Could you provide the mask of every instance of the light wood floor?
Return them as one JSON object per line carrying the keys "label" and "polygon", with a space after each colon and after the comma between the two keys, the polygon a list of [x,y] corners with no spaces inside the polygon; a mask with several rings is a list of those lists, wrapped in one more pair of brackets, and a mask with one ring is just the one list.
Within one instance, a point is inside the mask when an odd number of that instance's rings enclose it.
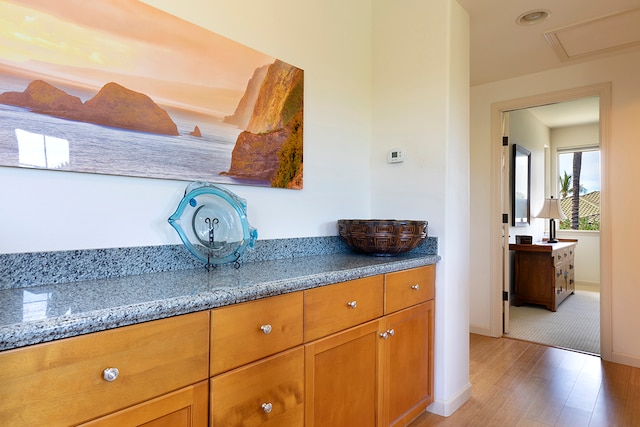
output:
{"label": "light wood floor", "polygon": [[498,426],[520,427],[565,426],[572,427],[589,426],[593,427],[640,426],[640,369],[602,361],[599,357],[505,338],[492,338],[472,334],[470,338],[470,377],[473,397],[451,416],[446,418],[426,413],[413,422],[409,427],[446,426],[464,427],[469,426]]}

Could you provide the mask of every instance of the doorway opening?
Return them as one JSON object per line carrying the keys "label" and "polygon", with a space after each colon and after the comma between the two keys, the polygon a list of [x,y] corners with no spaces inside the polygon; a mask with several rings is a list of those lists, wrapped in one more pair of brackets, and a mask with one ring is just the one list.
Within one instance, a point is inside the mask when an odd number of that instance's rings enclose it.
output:
{"label": "doorway opening", "polygon": [[[607,155],[610,108],[610,84],[603,84],[494,104],[492,110],[492,134],[500,141],[508,135],[508,144],[494,151],[493,161],[501,172],[497,178],[499,182],[499,196],[494,198],[495,204],[502,214],[509,212],[508,206],[511,200],[509,192],[509,149],[512,144],[524,145],[528,149],[533,148],[536,154],[532,158],[532,181],[530,222],[523,228],[511,227],[511,221],[502,221],[500,233],[496,233],[496,264],[501,265],[500,286],[496,291],[496,297],[502,310],[494,314],[494,321],[504,336],[587,352],[607,358],[610,353],[610,335],[607,331],[611,316],[609,307],[610,291],[609,273],[610,269],[608,207],[606,202],[607,186]],[[546,134],[547,141],[538,146],[526,140],[525,136],[536,132],[530,123],[546,121],[535,116],[545,109],[566,107],[586,100],[594,101],[599,111],[597,123],[585,127],[576,125],[573,130],[583,131],[595,128],[595,148],[593,140],[571,144],[581,150],[599,148],[601,157],[600,211],[600,230],[588,232],[558,229],[556,234],[559,239],[577,240],[575,269],[580,265],[600,267],[587,273],[583,268],[577,275],[575,292],[557,307],[557,311],[553,312],[542,307],[513,307],[514,293],[512,268],[514,255],[509,246],[515,244],[515,235],[531,235],[534,241],[549,237],[549,221],[535,218],[544,200],[552,195],[557,199],[562,188],[558,168],[558,152],[569,151],[569,145],[557,142],[566,139],[568,125],[561,131],[554,131],[564,126],[552,124],[542,125],[542,134]],[[571,344],[562,344],[560,335],[573,333],[575,339],[583,339],[582,335],[589,335],[584,317],[590,315],[597,343],[587,347]],[[544,334],[558,339],[553,340],[522,334],[522,308],[533,314],[526,320],[531,328],[540,330]],[[595,240],[599,254],[595,260],[586,261],[582,255],[593,255],[593,246],[586,240]],[[554,142],[551,137],[554,132],[559,134]],[[513,126],[525,126],[521,130]]]}
{"label": "doorway opening", "polygon": [[[593,354],[600,353],[599,249],[600,197],[601,192],[599,126],[599,99],[595,96],[507,112],[509,144],[529,150],[533,159],[529,172],[531,218],[526,222],[511,221],[510,243],[514,243],[514,236],[525,234],[533,237],[533,246],[511,246],[510,262],[512,267],[508,329],[503,330],[507,337]],[[549,221],[535,218],[543,205],[543,200],[556,199],[555,205],[561,217],[554,221],[553,232],[557,228],[557,244],[539,243],[552,236]],[[549,251],[543,254],[532,251],[540,247]],[[509,191],[512,202],[519,192]],[[554,258],[554,254],[562,254],[562,258]],[[548,287],[548,296],[541,290]],[[553,311],[548,308],[551,300]]]}

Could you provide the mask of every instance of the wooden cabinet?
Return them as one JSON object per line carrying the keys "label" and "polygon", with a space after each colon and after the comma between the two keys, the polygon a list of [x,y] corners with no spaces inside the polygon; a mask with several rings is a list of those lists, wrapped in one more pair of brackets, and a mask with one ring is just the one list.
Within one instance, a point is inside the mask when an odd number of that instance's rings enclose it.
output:
{"label": "wooden cabinet", "polygon": [[0,353],[0,425],[52,425],[178,427],[226,426],[311,427],[369,426],[373,427],[406,425],[433,401],[433,326],[435,265],[379,275],[190,314],[115,329]]}
{"label": "wooden cabinet", "polygon": [[382,328],[383,346],[383,422],[383,426],[404,426],[420,415],[433,400],[434,307],[435,291],[435,264],[423,267],[391,273],[385,275],[385,315]]}
{"label": "wooden cabinet", "polygon": [[543,243],[530,245],[512,244],[508,247],[514,252],[514,289],[513,302],[516,307],[524,304],[534,304],[543,305],[551,311],[556,311],[559,304],[575,291],[574,253],[577,244],[577,240],[564,239],[554,244]]}
{"label": "wooden cabinet", "polygon": [[[338,332],[327,333],[324,337],[305,344],[306,376],[305,426],[397,426],[406,425],[418,416],[433,400],[433,336],[435,281],[435,265],[379,276],[384,285],[380,300],[385,316],[379,315],[369,322]],[[323,304],[315,305],[315,311],[322,312],[332,325],[349,323],[332,320],[332,316],[341,317],[345,295],[338,293],[327,299],[324,305],[328,307],[335,303],[334,311],[322,309]],[[362,289],[363,294],[377,294],[381,282],[374,280],[367,283],[369,291]],[[333,287],[346,284],[341,284],[312,290],[314,294],[334,291]],[[323,329],[319,320],[314,330],[334,331],[336,327]],[[307,301],[305,294],[305,311]],[[317,319],[324,318],[318,314]],[[305,338],[307,333],[305,322]]]}
{"label": "wooden cabinet", "polygon": [[210,382],[211,426],[274,426],[283,427],[304,425],[304,377],[303,332],[303,291],[282,295],[212,310],[211,321],[211,373],[213,377]]}
{"label": "wooden cabinet", "polygon": [[[0,353],[0,425],[42,425],[44,419],[47,425],[72,425],[96,418],[166,394],[207,379],[208,375],[209,312],[200,312],[86,335],[4,352]],[[112,381],[105,380],[105,369],[118,368],[117,378]],[[123,425],[106,422],[101,425]],[[204,424],[195,422],[194,426]]]}
{"label": "wooden cabinet", "polygon": [[382,340],[383,346],[383,403],[383,426],[404,426],[420,415],[433,400],[433,365],[434,301],[431,300],[387,316],[383,320],[383,330],[388,334],[387,338]]}

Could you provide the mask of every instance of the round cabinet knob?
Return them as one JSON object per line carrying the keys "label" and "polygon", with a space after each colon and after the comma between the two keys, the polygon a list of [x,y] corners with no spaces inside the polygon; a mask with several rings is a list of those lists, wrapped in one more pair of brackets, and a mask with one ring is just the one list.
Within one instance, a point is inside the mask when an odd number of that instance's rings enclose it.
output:
{"label": "round cabinet knob", "polygon": [[419,284],[415,284],[411,286],[411,289],[415,290],[419,290]]}
{"label": "round cabinet knob", "polygon": [[103,379],[106,381],[111,382],[115,381],[118,377],[119,373],[119,369],[113,367],[111,368],[106,368],[103,372]]}
{"label": "round cabinet knob", "polygon": [[389,335],[390,336],[394,336],[395,334],[395,330],[393,329],[391,329],[387,331]]}
{"label": "round cabinet knob", "polygon": [[354,301],[351,301],[346,304],[351,308],[355,309],[357,307],[357,303],[354,299]]}
{"label": "round cabinet knob", "polygon": [[272,330],[272,326],[269,324],[264,324],[266,325],[262,325],[260,328],[263,332],[266,335],[270,334]]}
{"label": "round cabinet knob", "polygon": [[386,340],[387,338],[388,340],[389,335],[387,331],[384,332],[379,334],[381,338]]}
{"label": "round cabinet knob", "polygon": [[261,406],[264,412],[268,414],[272,411],[273,407],[272,403],[263,403]]}

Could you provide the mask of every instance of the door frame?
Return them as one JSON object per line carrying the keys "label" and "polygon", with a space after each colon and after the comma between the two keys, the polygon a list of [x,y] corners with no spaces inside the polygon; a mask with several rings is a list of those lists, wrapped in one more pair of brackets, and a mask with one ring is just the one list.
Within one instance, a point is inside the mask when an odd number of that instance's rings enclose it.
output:
{"label": "door frame", "polygon": [[612,352],[611,307],[611,228],[609,194],[609,151],[611,124],[611,82],[603,83],[493,103],[491,107],[491,138],[492,144],[491,163],[491,240],[490,244],[491,276],[491,335],[502,336],[503,322],[503,303],[502,293],[503,289],[502,234],[502,211],[502,113],[507,112],[598,95],[600,115],[599,123],[601,162],[601,213],[600,236],[600,353],[603,360],[611,360]]}

